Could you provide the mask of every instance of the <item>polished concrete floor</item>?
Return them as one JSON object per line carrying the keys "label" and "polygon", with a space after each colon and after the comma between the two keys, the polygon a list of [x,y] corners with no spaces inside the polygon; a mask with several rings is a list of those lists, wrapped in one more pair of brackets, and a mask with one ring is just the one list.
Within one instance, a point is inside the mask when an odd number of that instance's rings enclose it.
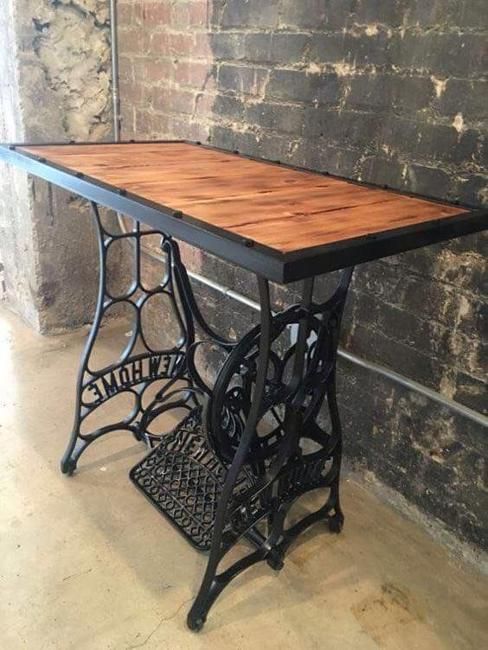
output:
{"label": "polished concrete floor", "polygon": [[[5,310],[0,311],[0,561],[0,649],[12,650],[191,649],[195,648],[256,649],[400,650],[479,649],[488,647],[488,587],[486,579],[454,560],[422,530],[382,503],[351,479],[344,481],[342,493],[347,525],[339,537],[319,525],[291,550],[282,573],[274,574],[265,566],[255,566],[229,587],[212,610],[204,630],[197,635],[186,630],[185,617],[205,565],[205,557],[193,550],[129,483],[127,471],[145,451],[126,434],[112,434],[88,450],[75,477],[61,476],[57,465],[71,424],[74,378],[84,332],[45,339],[35,334]],[[100,359],[111,357],[125,334],[120,327],[108,327],[99,350]]]}

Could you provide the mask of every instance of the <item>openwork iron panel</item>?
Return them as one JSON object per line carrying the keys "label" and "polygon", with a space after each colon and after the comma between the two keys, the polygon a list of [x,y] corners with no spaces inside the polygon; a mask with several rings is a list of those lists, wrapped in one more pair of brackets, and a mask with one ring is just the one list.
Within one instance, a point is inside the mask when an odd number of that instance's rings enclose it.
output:
{"label": "openwork iron panel", "polygon": [[[227,471],[215,453],[209,447],[202,431],[201,407],[197,407],[179,424],[173,432],[163,437],[159,445],[130,471],[130,478],[158,510],[174,524],[193,546],[202,551],[210,550],[217,507]],[[239,484],[241,490],[250,485],[250,476],[243,472]]]}

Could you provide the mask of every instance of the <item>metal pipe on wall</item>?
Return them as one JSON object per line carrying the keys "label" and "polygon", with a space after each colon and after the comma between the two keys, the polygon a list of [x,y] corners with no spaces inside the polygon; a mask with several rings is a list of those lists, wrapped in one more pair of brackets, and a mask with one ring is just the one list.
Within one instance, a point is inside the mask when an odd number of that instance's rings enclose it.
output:
{"label": "metal pipe on wall", "polygon": [[[478,424],[488,428],[488,417],[435,391],[411,379],[381,365],[364,359],[339,347],[338,355],[349,362],[382,376],[408,389],[424,396]],[[260,307],[258,303],[229,288],[192,271],[188,271],[188,275],[194,280],[224,296],[232,299],[254,310],[259,311]],[[162,261],[162,258],[152,251],[148,250],[144,252],[150,257]]]}
{"label": "metal pipe on wall", "polygon": [[[419,383],[381,365],[371,362],[339,347],[338,355],[342,358],[356,365],[388,379],[435,402],[484,427],[488,427],[488,417],[469,408]],[[117,0],[109,0],[110,11],[111,39],[113,125],[114,141],[119,141],[121,132],[120,97],[119,70],[118,41]],[[250,308],[259,311],[260,307],[258,303],[227,287],[189,270],[188,275],[194,280],[205,286]],[[118,219],[121,230],[127,233],[127,228],[122,216],[118,214]],[[162,261],[162,257],[147,249],[145,253],[152,258]]]}
{"label": "metal pipe on wall", "polygon": [[117,8],[117,0],[109,0],[110,29],[111,37],[111,58],[112,80],[112,94],[113,116],[113,129],[114,141],[117,142],[120,140],[121,128],[120,103],[119,63],[118,46],[118,31]]}

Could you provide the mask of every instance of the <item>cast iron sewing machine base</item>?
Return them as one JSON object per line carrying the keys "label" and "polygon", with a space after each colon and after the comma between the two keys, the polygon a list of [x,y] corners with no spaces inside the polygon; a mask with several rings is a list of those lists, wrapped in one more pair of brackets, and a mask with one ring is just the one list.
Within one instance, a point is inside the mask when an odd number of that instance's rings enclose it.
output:
{"label": "cast iron sewing machine base", "polygon": [[[314,278],[305,279],[301,303],[273,315],[271,308],[268,281],[257,276],[261,313],[260,322],[237,343],[226,340],[211,329],[199,312],[176,242],[157,231],[143,231],[137,223],[132,232],[114,235],[104,230],[96,204],[92,204],[99,239],[100,281],[96,314],[82,359],[77,386],[77,400],[73,432],[60,468],[71,475],[83,451],[95,440],[111,431],[126,429],[153,450],[129,472],[132,481],[196,549],[209,552],[207,568],[198,594],[186,620],[190,629],[201,630],[211,607],[226,585],[251,565],[264,560],[273,570],[281,570],[286,551],[295,538],[316,522],[325,521],[332,532],[341,532],[344,520],[339,501],[339,488],[342,447],[340,422],[335,393],[336,357],[342,314],[353,269],[346,269],[333,296],[321,304],[313,300]],[[100,370],[92,367],[93,348],[107,310],[117,304],[129,304],[135,314],[128,345],[117,362]],[[171,349],[156,349],[149,344],[141,313],[149,298],[163,293],[170,305],[182,336]],[[113,296],[107,284],[107,256],[111,245],[122,238],[132,243],[135,257],[134,279],[129,289],[121,295]],[[87,433],[82,430],[85,419],[104,403],[123,391],[135,395],[135,407],[126,419]],[[141,246],[147,234],[159,234],[166,263],[159,285],[146,288],[141,275]],[[227,355],[213,386],[208,386],[197,365],[195,352],[208,338]],[[292,505],[303,495],[321,487],[328,493],[323,506],[291,526],[286,522]],[[152,426],[161,414],[174,408],[185,409],[187,414],[172,432],[153,431]],[[224,570],[218,569],[226,554],[242,539],[249,541],[253,550]],[[143,400],[145,392],[154,382],[166,380],[152,400]],[[206,339],[196,337],[196,324]]]}

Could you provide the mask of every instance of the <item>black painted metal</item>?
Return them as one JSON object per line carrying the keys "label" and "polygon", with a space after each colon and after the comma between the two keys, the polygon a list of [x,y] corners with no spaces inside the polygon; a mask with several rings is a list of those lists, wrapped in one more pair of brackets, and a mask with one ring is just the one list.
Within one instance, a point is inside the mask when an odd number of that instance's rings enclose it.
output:
{"label": "black painted metal", "polygon": [[[275,570],[282,569],[284,552],[298,535],[316,521],[327,521],[331,532],[340,532],[344,519],[339,502],[339,480],[342,449],[340,422],[335,393],[335,366],[341,319],[353,268],[344,271],[338,288],[332,298],[321,305],[313,302],[313,279],[305,282],[302,303],[297,307],[272,317],[266,283],[260,280],[261,326],[236,346],[224,364],[208,405],[207,432],[216,452],[230,468],[220,498],[207,570],[197,597],[188,615],[188,626],[193,630],[201,630],[211,605],[229,582],[254,563],[264,560]],[[307,492],[319,488],[328,488],[329,495],[324,506],[290,528],[286,525],[287,514],[294,501]],[[256,546],[253,551],[219,574],[218,568],[225,555],[244,536]],[[237,478],[243,467],[252,468],[254,479],[244,491]],[[321,408],[326,396],[330,419],[328,430],[318,423]],[[288,344],[279,338],[290,331],[290,325],[298,327],[296,343]],[[271,437],[261,429],[267,417],[273,420]],[[216,436],[209,428],[224,422]],[[235,375],[246,377],[239,384]],[[236,395],[235,385],[243,388]]]}
{"label": "black painted metal", "polygon": [[[225,466],[209,445],[202,426],[201,406],[196,406],[171,433],[162,436],[160,444],[130,470],[130,478],[157,509],[171,521],[194,547],[201,551],[210,550],[216,512],[227,470]],[[249,487],[253,480],[253,474],[249,471],[243,471],[239,481],[241,490]]]}
{"label": "black painted metal", "polygon": [[363,236],[333,244],[320,246],[284,254],[205,223],[189,215],[176,213],[170,207],[151,202],[129,193],[125,189],[106,184],[30,154],[17,147],[0,146],[0,157],[21,167],[29,172],[93,201],[129,215],[170,236],[177,237],[273,281],[286,283],[431,244],[486,229],[488,225],[488,209],[476,209],[469,213],[392,230],[373,236]]}
{"label": "black painted metal", "polygon": [[[208,399],[198,407],[144,459],[131,470],[131,480],[196,548],[210,551],[207,569],[198,595],[188,617],[188,626],[195,631],[202,628],[211,605],[231,580],[256,562],[264,560],[275,570],[282,568],[285,551],[298,535],[316,521],[326,521],[331,531],[340,532],[344,520],[339,501],[339,481],[341,457],[341,429],[335,394],[335,368],[340,322],[353,269],[344,270],[338,289],[328,301],[319,305],[313,301],[313,278],[305,281],[302,303],[275,315],[271,314],[267,281],[260,279],[261,322],[233,347],[221,343],[229,353],[212,388],[203,386]],[[307,492],[324,487],[329,491],[325,505],[292,527],[287,527],[287,514],[293,502]],[[219,571],[219,566],[228,552],[243,537],[253,545],[253,550],[224,571]],[[319,422],[324,399],[328,404],[329,421],[326,427]]]}
{"label": "black painted metal", "polygon": [[[75,416],[71,437],[61,463],[63,473],[72,474],[82,453],[93,441],[110,432],[117,430],[128,430],[139,440],[144,440],[149,443],[159,442],[160,436],[148,432],[149,422],[166,410],[176,408],[192,409],[196,404],[195,391],[187,372],[186,353],[195,340],[193,318],[186,295],[189,285],[176,242],[159,231],[141,229],[139,222],[134,222],[134,229],[126,234],[110,234],[104,228],[97,205],[92,202],[92,210],[98,239],[99,255],[99,286],[96,313],[82,357],[77,382]],[[99,369],[93,367],[94,346],[107,313],[114,305],[129,305],[133,311],[130,336],[127,345],[120,358],[114,363]],[[173,347],[166,349],[152,347],[145,332],[142,313],[149,300],[156,295],[164,295],[170,305],[181,335]],[[112,295],[108,282],[107,264],[110,247],[121,240],[131,246],[134,258],[133,279],[127,291],[117,296]],[[123,393],[134,396],[134,406],[130,414],[122,420],[88,432],[83,430],[88,417],[114,397]],[[166,260],[160,281],[152,288],[146,287],[141,274],[141,246],[145,238],[153,235],[161,236],[161,248]],[[162,386],[151,400],[145,398],[146,390],[156,382],[162,382]]]}

